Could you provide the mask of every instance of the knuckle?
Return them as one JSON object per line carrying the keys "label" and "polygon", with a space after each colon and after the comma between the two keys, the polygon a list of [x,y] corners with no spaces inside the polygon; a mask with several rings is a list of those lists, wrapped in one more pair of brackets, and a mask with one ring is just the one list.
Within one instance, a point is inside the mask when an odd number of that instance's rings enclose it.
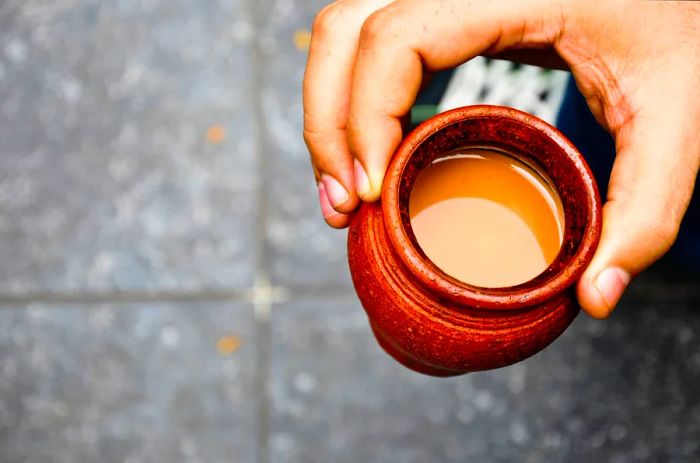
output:
{"label": "knuckle", "polygon": [[328,157],[328,153],[332,152],[332,148],[337,143],[332,134],[325,131],[321,131],[310,129],[305,127],[303,131],[303,139],[311,158],[315,164],[322,165],[324,164]]}
{"label": "knuckle", "polygon": [[679,222],[672,217],[666,214],[659,214],[657,217],[649,216],[642,224],[642,231],[649,243],[661,249],[666,250],[673,244],[677,236],[679,228]]}
{"label": "knuckle", "polygon": [[656,230],[656,234],[659,240],[665,243],[669,246],[675,242],[679,229],[679,221],[666,219],[661,221],[660,226]]}
{"label": "knuckle", "polygon": [[344,15],[345,10],[338,2],[332,3],[322,8],[316,16],[312,25],[312,35],[321,38],[327,37],[331,33],[340,25]]}
{"label": "knuckle", "polygon": [[361,46],[364,48],[370,48],[385,41],[393,34],[396,27],[396,22],[393,15],[385,9],[377,11],[368,17],[361,28],[360,39]]}
{"label": "knuckle", "polygon": [[307,128],[303,128],[303,139],[308,149],[309,149],[312,153],[316,144],[316,140],[318,139],[318,132],[313,131]]}

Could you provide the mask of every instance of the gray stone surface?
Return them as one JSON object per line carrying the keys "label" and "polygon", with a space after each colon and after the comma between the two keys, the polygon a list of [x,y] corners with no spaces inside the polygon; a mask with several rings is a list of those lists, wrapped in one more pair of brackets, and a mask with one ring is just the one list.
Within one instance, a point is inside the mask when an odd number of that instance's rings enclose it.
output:
{"label": "gray stone surface", "polygon": [[567,332],[548,348],[527,361],[503,369],[448,379],[435,379],[412,372],[398,365],[379,348],[370,332],[364,313],[356,301],[294,302],[281,307],[273,313],[271,385],[273,403],[271,450],[272,462],[467,462],[576,462],[595,461],[618,462],[692,462],[700,458],[700,312],[696,303],[650,303],[631,295],[611,319],[603,323],[581,315]]}
{"label": "gray stone surface", "polygon": [[[138,305],[35,305],[0,308],[0,460],[7,463],[24,462],[255,462],[255,397],[252,383],[255,373],[255,334],[251,307],[244,304],[159,303]],[[217,340],[224,336],[237,336],[241,349],[226,356],[217,351]]]}
{"label": "gray stone surface", "polygon": [[[71,0],[6,0],[0,3],[0,238],[0,292],[101,290],[186,289],[239,286],[252,283],[253,241],[256,201],[254,194],[254,129],[249,114],[252,106],[250,45],[254,31],[243,0],[170,0],[166,2]],[[218,145],[204,139],[208,126],[222,124],[228,136]]]}
{"label": "gray stone surface", "polygon": [[265,151],[275,155],[268,176],[272,199],[269,212],[267,236],[271,252],[271,271],[274,282],[287,285],[324,287],[329,285],[348,286],[350,281],[346,261],[346,232],[330,230],[323,221],[318,204],[318,198],[308,153],[302,139],[303,117],[301,90],[306,53],[296,48],[293,39],[296,31],[310,30],[314,15],[327,1],[271,0],[259,11],[263,22],[260,43],[264,68],[261,97],[267,132]]}
{"label": "gray stone surface", "polygon": [[[381,351],[352,292],[346,262],[345,233],[327,229],[320,216],[308,156],[302,140],[301,84],[306,54],[294,44],[294,33],[309,29],[322,0],[0,0],[0,461],[5,462],[388,462],[689,462],[700,461],[700,277],[671,268],[638,281],[610,322],[595,322],[582,315],[556,343],[537,356],[512,367],[445,380],[426,377],[406,370]],[[240,350],[226,356],[217,351],[217,340],[229,334],[241,340]],[[220,124],[225,133],[221,141],[206,138],[207,129]],[[269,302],[290,293],[294,301],[276,304],[268,321]],[[284,291],[253,285],[269,278]],[[209,302],[230,295],[238,301]]]}

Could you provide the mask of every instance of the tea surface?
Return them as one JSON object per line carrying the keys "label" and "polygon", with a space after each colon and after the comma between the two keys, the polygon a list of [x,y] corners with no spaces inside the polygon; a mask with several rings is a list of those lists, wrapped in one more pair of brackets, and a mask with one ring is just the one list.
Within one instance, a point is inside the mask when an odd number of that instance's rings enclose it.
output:
{"label": "tea surface", "polygon": [[468,284],[490,288],[512,286],[523,283],[539,275],[555,258],[561,246],[563,230],[563,212],[557,195],[543,178],[527,165],[507,155],[484,149],[469,149],[455,152],[434,162],[420,173],[411,192],[409,210],[413,232],[424,253],[444,272]]}

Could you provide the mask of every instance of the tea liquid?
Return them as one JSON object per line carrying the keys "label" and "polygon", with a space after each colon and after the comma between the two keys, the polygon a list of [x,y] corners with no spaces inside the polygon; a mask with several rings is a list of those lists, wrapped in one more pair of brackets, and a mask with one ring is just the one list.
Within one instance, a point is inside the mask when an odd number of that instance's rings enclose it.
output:
{"label": "tea liquid", "polygon": [[555,258],[561,246],[563,231],[563,211],[557,194],[541,176],[527,165],[507,155],[485,149],[469,149],[456,152],[434,162],[418,175],[410,197],[409,210],[413,232],[420,246],[431,261],[448,274],[468,284],[484,287],[506,287],[523,283],[539,275]]}

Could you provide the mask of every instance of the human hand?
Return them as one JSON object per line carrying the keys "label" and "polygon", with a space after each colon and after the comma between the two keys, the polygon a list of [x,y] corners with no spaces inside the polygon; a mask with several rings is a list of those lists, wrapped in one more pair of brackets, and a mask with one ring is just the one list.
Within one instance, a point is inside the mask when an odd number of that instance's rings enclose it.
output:
{"label": "human hand", "polygon": [[672,246],[691,197],[700,164],[700,138],[696,132],[700,115],[700,6],[690,2],[611,0],[587,1],[567,0],[395,0],[341,0],[323,9],[315,20],[304,85],[304,135],[314,166],[323,216],[328,224],[339,229],[348,225],[349,217],[361,200],[372,201],[378,199],[385,170],[403,135],[400,119],[410,111],[426,72],[454,67],[478,55],[516,55],[523,50],[538,49],[549,59],[553,53],[567,65],[598,122],[614,136],[617,154],[603,211],[603,231],[597,252],[578,283],[577,294],[582,308],[595,319],[610,315],[631,278],[660,258]]}

